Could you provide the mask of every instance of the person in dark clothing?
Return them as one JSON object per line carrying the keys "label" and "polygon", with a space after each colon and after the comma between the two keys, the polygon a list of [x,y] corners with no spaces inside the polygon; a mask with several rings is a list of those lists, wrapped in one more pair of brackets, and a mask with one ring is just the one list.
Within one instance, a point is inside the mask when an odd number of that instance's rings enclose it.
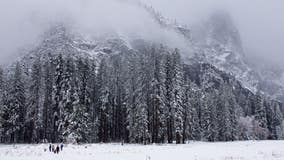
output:
{"label": "person in dark clothing", "polygon": [[62,152],[63,150],[63,143],[61,143],[60,148]]}
{"label": "person in dark clothing", "polygon": [[52,145],[52,152],[56,153],[55,152],[55,147],[53,143]]}
{"label": "person in dark clothing", "polygon": [[52,146],[53,145],[49,144],[49,149],[50,153],[52,150]]}
{"label": "person in dark clothing", "polygon": [[57,144],[56,151],[57,155],[58,154],[60,150],[59,146]]}

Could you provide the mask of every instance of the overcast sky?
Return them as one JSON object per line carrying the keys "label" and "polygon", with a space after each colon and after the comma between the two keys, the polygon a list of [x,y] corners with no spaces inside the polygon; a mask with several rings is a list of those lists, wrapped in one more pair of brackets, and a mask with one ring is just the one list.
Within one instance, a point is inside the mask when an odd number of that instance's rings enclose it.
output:
{"label": "overcast sky", "polygon": [[[51,22],[63,21],[76,22],[78,26],[82,25],[86,30],[106,31],[105,28],[114,29],[108,26],[112,26],[122,32],[129,31],[134,32],[134,29],[143,34],[147,37],[152,30],[156,31],[157,26],[151,22],[143,12],[136,8],[125,4],[119,4],[111,0],[0,0],[0,63],[8,61],[14,58],[17,53],[19,53],[19,49],[29,45],[35,44],[39,35],[45,30]],[[283,66],[284,68],[284,39],[284,0],[141,0],[152,5],[159,10],[166,16],[170,18],[175,19],[185,24],[191,25],[205,20],[211,12],[217,9],[226,9],[231,15],[241,34],[243,44],[249,55],[253,55],[261,59],[265,59]],[[166,33],[156,33],[161,35]]]}
{"label": "overcast sky", "polygon": [[243,44],[248,54],[252,54],[258,58],[267,60],[284,66],[284,0],[173,0],[144,0],[150,3],[155,7],[160,9],[162,13],[170,17],[175,18],[182,22],[190,25],[196,22],[204,21],[208,15],[217,9],[225,9],[230,13],[236,25],[240,32]]}

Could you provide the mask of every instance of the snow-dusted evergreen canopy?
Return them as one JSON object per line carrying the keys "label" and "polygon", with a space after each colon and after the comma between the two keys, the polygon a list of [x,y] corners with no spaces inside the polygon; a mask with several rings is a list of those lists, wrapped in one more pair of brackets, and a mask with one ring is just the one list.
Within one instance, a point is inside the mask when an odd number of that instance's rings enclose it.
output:
{"label": "snow-dusted evergreen canopy", "polygon": [[218,12],[198,31],[194,31],[197,35],[192,34],[188,28],[175,22],[170,21],[150,7],[139,4],[142,9],[146,10],[159,26],[165,30],[171,30],[186,43],[185,48],[177,48],[140,38],[126,38],[118,34],[108,35],[101,39],[96,38],[91,39],[62,24],[53,25],[43,36],[37,47],[32,49],[15,63],[0,71],[0,142],[15,143],[33,143],[42,141],[55,142],[104,142],[123,141],[133,143],[183,143],[187,140],[222,141],[257,139],[283,139],[283,112],[282,103],[274,100],[268,95],[269,91],[263,89],[265,85],[276,85],[272,82],[266,83],[265,79],[244,60],[245,55],[238,32],[231,21],[230,16],[223,12]]}

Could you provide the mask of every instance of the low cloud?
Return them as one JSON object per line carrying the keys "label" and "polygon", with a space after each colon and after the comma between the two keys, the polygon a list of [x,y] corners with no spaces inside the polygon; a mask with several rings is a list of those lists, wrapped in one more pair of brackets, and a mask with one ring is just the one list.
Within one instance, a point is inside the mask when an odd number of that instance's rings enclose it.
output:
{"label": "low cloud", "polygon": [[[145,11],[130,3],[132,0],[32,0],[8,0],[10,1],[0,0],[0,63],[4,63],[10,61],[23,52],[19,49],[38,43],[38,38],[52,23],[63,22],[73,24],[79,29],[88,34],[99,34],[114,31],[122,35],[131,36],[143,36],[143,38],[163,42],[168,39],[166,43],[173,44],[173,47],[182,47],[184,42],[173,32],[166,30],[161,30],[157,24],[153,21]],[[273,0],[269,1],[265,0],[237,0],[203,0],[199,1],[193,0],[140,0],[143,2],[152,5],[164,15],[172,19],[176,19],[181,22],[190,26],[205,21],[212,12],[217,9],[226,9],[232,16],[235,23],[241,34],[244,47],[249,57],[258,57],[258,59],[264,59],[270,63],[276,63],[283,66],[282,62],[284,58],[283,52],[284,48],[284,23],[283,19],[284,11],[284,2],[280,0]]]}
{"label": "low cloud", "polygon": [[260,60],[269,64],[273,63],[282,66],[284,69],[284,62],[283,64],[284,56],[284,23],[283,19],[284,11],[284,1],[280,0],[240,0],[199,0],[201,1],[193,0],[177,0],[173,1],[169,0],[143,0],[151,4],[156,8],[158,8],[161,12],[169,17],[178,19],[177,20],[189,25],[206,21],[209,15],[217,9],[223,9],[229,12],[232,16],[233,20],[240,32],[244,48],[246,49],[247,56]]}

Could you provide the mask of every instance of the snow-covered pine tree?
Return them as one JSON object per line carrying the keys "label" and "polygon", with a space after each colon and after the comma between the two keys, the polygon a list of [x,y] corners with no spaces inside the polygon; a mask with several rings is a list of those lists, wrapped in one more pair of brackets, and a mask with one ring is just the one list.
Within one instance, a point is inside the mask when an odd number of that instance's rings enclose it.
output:
{"label": "snow-covered pine tree", "polygon": [[25,119],[26,111],[26,98],[24,85],[23,78],[22,70],[21,66],[19,62],[17,62],[15,67],[14,72],[11,78],[11,83],[7,107],[6,113],[8,114],[6,121],[7,121],[7,132],[6,132],[10,137],[8,141],[9,142],[11,143],[24,142],[24,130],[23,128]]}
{"label": "snow-covered pine tree", "polygon": [[90,93],[91,93],[91,89],[89,85],[88,86],[89,82],[91,73],[90,72],[90,67],[89,60],[87,59],[83,59],[79,58],[77,65],[77,71],[78,79],[77,83],[79,84],[78,86],[79,104],[80,108],[76,111],[79,113],[77,114],[83,116],[79,119],[78,124],[82,123],[81,124],[81,133],[81,137],[82,137],[81,141],[86,142],[89,140],[92,134],[91,132],[92,130],[92,119],[91,115],[92,115]]}
{"label": "snow-covered pine tree", "polygon": [[145,57],[144,56],[146,55],[131,55],[128,67],[128,71],[129,79],[127,83],[127,93],[128,97],[127,106],[127,111],[128,115],[127,120],[128,125],[127,128],[129,132],[129,142],[134,143],[143,143],[145,144],[149,142],[150,136],[148,129],[149,122],[148,122],[147,99],[147,89],[146,87],[147,79],[145,71],[146,71]]}
{"label": "snow-covered pine tree", "polygon": [[280,128],[282,127],[281,124],[283,120],[283,115],[281,113],[280,107],[278,103],[279,102],[271,101],[273,102],[268,102],[266,99],[264,103],[266,111],[267,127],[269,131],[269,135],[268,139],[278,139],[281,134],[281,132],[279,135],[279,131],[283,129]]}
{"label": "snow-covered pine tree", "polygon": [[217,104],[216,99],[217,101],[217,96],[218,92],[215,90],[214,90],[210,93],[209,94],[209,99],[211,99],[206,101],[209,103],[207,103],[210,114],[210,119],[208,128],[207,132],[208,130],[207,140],[212,142],[217,141],[218,132],[218,128],[217,111]]}
{"label": "snow-covered pine tree", "polygon": [[255,103],[254,105],[255,101],[255,95],[252,93],[248,93],[247,97],[249,98],[247,98],[248,102],[248,106],[249,106],[247,111],[247,115],[252,116],[255,114]]}
{"label": "snow-covered pine tree", "polygon": [[218,140],[221,141],[228,141],[232,140],[231,135],[231,127],[236,127],[231,125],[230,114],[230,100],[228,96],[229,94],[230,96],[230,89],[228,85],[228,84],[225,83],[221,89],[218,101],[217,109],[218,127]]}
{"label": "snow-covered pine tree", "polygon": [[11,136],[9,132],[10,128],[10,121],[9,123],[10,116],[10,112],[8,104],[9,104],[8,93],[6,89],[6,87],[2,93],[2,104],[0,113],[1,127],[1,137],[0,141],[1,143],[5,143],[9,142],[11,138],[10,136]]}
{"label": "snow-covered pine tree", "polygon": [[276,128],[277,127],[273,126],[273,111],[272,102],[268,102],[265,98],[264,103],[264,105],[266,113],[267,125],[268,131],[269,129],[269,134],[268,138],[271,139],[276,139],[276,137],[277,139]]}
{"label": "snow-covered pine tree", "polygon": [[79,88],[79,93],[80,103],[84,105],[89,106],[90,102],[90,90],[88,84],[90,77],[90,67],[88,59],[79,58],[77,64],[77,72]]}
{"label": "snow-covered pine tree", "polygon": [[69,123],[67,127],[67,142],[78,143],[84,142],[88,142],[87,136],[88,138],[88,136],[86,131],[89,130],[87,122],[89,118],[85,107],[81,104],[80,103],[80,99],[78,93],[79,92],[75,89],[72,95],[72,105],[71,103],[72,109],[72,114],[69,115]]}
{"label": "snow-covered pine tree", "polygon": [[172,107],[173,95],[172,97],[173,89],[173,85],[172,87],[173,80],[172,61],[172,57],[170,53],[166,53],[165,58],[164,68],[165,72],[165,79],[164,83],[165,87],[165,94],[164,92],[165,97],[165,101],[166,113],[165,111],[167,130],[167,142],[169,143],[173,143],[174,137],[174,115],[173,117],[174,111]]}
{"label": "snow-covered pine tree", "polygon": [[[42,139],[41,135],[42,123],[42,114],[41,116],[42,110],[41,95],[42,78],[42,74],[41,61],[39,56],[35,58],[35,59],[32,66],[31,77],[31,83],[29,89],[30,94],[28,100],[27,114],[25,122],[26,127],[30,128],[32,131],[31,142],[36,143],[40,142],[41,138]],[[32,126],[27,126],[30,125]]]}
{"label": "snow-covered pine tree", "polygon": [[211,68],[207,69],[208,68],[207,65],[201,65],[201,69],[204,73],[200,75],[200,92],[201,96],[199,97],[200,99],[199,110],[200,128],[201,140],[203,140],[208,141],[210,133],[209,131],[210,127],[210,117],[211,98],[210,95],[211,97],[210,91],[211,93],[214,88],[212,87],[211,76]]}
{"label": "snow-covered pine tree", "polygon": [[98,136],[97,138],[98,132],[98,125],[99,127],[98,120],[98,106],[97,108],[98,100],[98,92],[97,87],[98,89],[97,78],[97,69],[96,62],[95,60],[91,62],[90,67],[90,77],[88,85],[89,85],[90,91],[90,102],[91,124],[90,128],[91,128],[90,140],[89,141],[94,143],[98,141]]}
{"label": "snow-covered pine tree", "polygon": [[149,123],[148,119],[147,100],[147,91],[148,93],[147,82],[146,63],[144,55],[139,55],[139,61],[137,62],[140,62],[138,66],[138,81],[136,93],[137,95],[135,103],[134,114],[136,120],[134,125],[135,131],[133,134],[136,142],[145,144],[149,143],[150,134],[149,133],[148,127]]}
{"label": "snow-covered pine tree", "polygon": [[128,77],[126,87],[127,102],[126,105],[127,112],[127,116],[126,120],[127,120],[128,139],[130,139],[126,141],[133,143],[135,142],[135,136],[134,138],[135,130],[135,117],[136,99],[137,80],[137,74],[138,76],[137,69],[138,69],[137,64],[136,55],[132,54],[127,58],[129,59],[127,65],[127,77]]}
{"label": "snow-covered pine tree", "polygon": [[152,143],[164,143],[166,134],[166,125],[165,108],[165,104],[164,89],[165,91],[164,84],[164,74],[162,66],[162,60],[164,52],[164,48],[162,45],[158,50],[154,45],[151,49],[151,54],[150,58],[153,63],[153,65],[151,65],[153,72],[153,76],[151,82],[151,89],[150,94],[151,92],[150,98],[151,103],[150,112],[152,113],[150,118],[151,124],[150,123],[151,129],[152,138]]}
{"label": "snow-covered pine tree", "polygon": [[212,97],[213,97],[211,93],[207,93],[203,95],[202,100],[201,116],[201,120],[202,134],[202,139],[206,141],[214,141],[215,138],[212,131],[214,131],[215,128],[213,128],[214,126],[214,122],[211,115],[212,108],[214,108],[214,105]]}
{"label": "snow-covered pine tree", "polygon": [[60,122],[59,122],[61,127],[60,127],[64,142],[65,140],[66,142],[72,132],[73,127],[68,126],[72,124],[69,123],[73,123],[71,120],[71,114],[75,113],[74,112],[74,107],[73,105],[75,101],[77,101],[76,96],[73,95],[78,95],[78,94],[74,92],[77,92],[77,88],[75,88],[75,84],[79,82],[76,81],[75,74],[75,65],[73,60],[71,57],[67,57],[63,67],[64,67],[62,85],[62,108],[60,108]]}
{"label": "snow-covered pine tree", "polygon": [[172,66],[172,89],[173,102],[172,100],[171,104],[174,111],[174,121],[175,139],[177,144],[181,143],[182,139],[183,125],[183,118],[184,112],[182,104],[182,79],[183,75],[182,74],[182,70],[181,57],[178,48],[177,50],[176,48],[172,54],[173,61]]}
{"label": "snow-covered pine tree", "polygon": [[190,86],[191,90],[190,91],[190,96],[191,100],[190,101],[191,107],[188,108],[189,120],[189,139],[194,140],[201,140],[201,126],[200,128],[201,120],[201,107],[202,105],[201,100],[202,94],[198,87],[197,87],[195,83],[191,83]]}
{"label": "snow-covered pine tree", "polygon": [[267,131],[267,122],[266,111],[264,105],[264,99],[259,91],[258,91],[255,96],[254,104],[255,110],[255,120],[258,122],[260,129],[259,133],[257,133],[257,137],[260,139],[266,139],[268,134]]}
{"label": "snow-covered pine tree", "polygon": [[61,119],[59,118],[61,117],[60,112],[63,107],[63,82],[64,74],[63,76],[64,68],[64,63],[63,59],[62,54],[59,54],[55,59],[55,65],[56,67],[54,76],[55,76],[54,84],[53,89],[53,99],[52,118],[52,142],[59,142],[62,137],[62,133],[58,132],[63,130],[60,129],[60,123]]}
{"label": "snow-covered pine tree", "polygon": [[126,71],[126,66],[124,65],[126,61],[123,58],[122,54],[115,54],[110,57],[110,80],[111,100],[111,104],[112,108],[111,115],[111,137],[112,141],[121,141],[125,138],[126,126],[125,128],[126,120],[126,113],[125,109],[126,97],[125,89]]}
{"label": "snow-covered pine tree", "polygon": [[[276,104],[273,104],[273,117],[272,126],[276,128],[276,137],[273,138],[277,139],[282,139],[283,137],[284,126],[282,125],[284,121],[282,112],[281,111],[279,102],[273,102]],[[273,134],[271,135],[274,135],[274,133],[272,132]]]}
{"label": "snow-covered pine tree", "polygon": [[98,74],[97,78],[99,95],[98,104],[98,111],[99,117],[98,115],[99,126],[99,130],[98,135],[100,143],[101,142],[109,142],[110,138],[110,122],[109,115],[110,109],[109,94],[109,78],[107,62],[105,58],[103,58],[100,63],[99,65]]}
{"label": "snow-covered pine tree", "polygon": [[52,98],[53,88],[53,84],[54,70],[55,70],[51,56],[50,54],[47,59],[43,66],[43,72],[44,84],[44,88],[43,109],[43,133],[44,139],[51,143],[52,139],[52,135],[53,131],[52,129],[53,125],[52,124],[53,120],[52,111],[53,107],[52,109],[53,100]]}
{"label": "snow-covered pine tree", "polygon": [[239,107],[236,101],[236,98],[234,94],[233,95],[233,91],[232,87],[229,87],[229,89],[227,93],[227,95],[229,102],[230,108],[229,106],[230,121],[231,127],[230,125],[231,138],[230,140],[232,141],[237,140],[239,139],[238,122],[238,114],[237,116],[238,107]]}
{"label": "snow-covered pine tree", "polygon": [[190,81],[187,76],[187,74],[184,74],[183,77],[182,98],[182,104],[184,112],[183,115],[183,129],[182,138],[183,136],[182,142],[185,143],[185,141],[189,139],[190,131],[190,122],[192,114],[192,108],[193,108],[190,102],[191,102],[191,97],[190,99],[191,94]]}

